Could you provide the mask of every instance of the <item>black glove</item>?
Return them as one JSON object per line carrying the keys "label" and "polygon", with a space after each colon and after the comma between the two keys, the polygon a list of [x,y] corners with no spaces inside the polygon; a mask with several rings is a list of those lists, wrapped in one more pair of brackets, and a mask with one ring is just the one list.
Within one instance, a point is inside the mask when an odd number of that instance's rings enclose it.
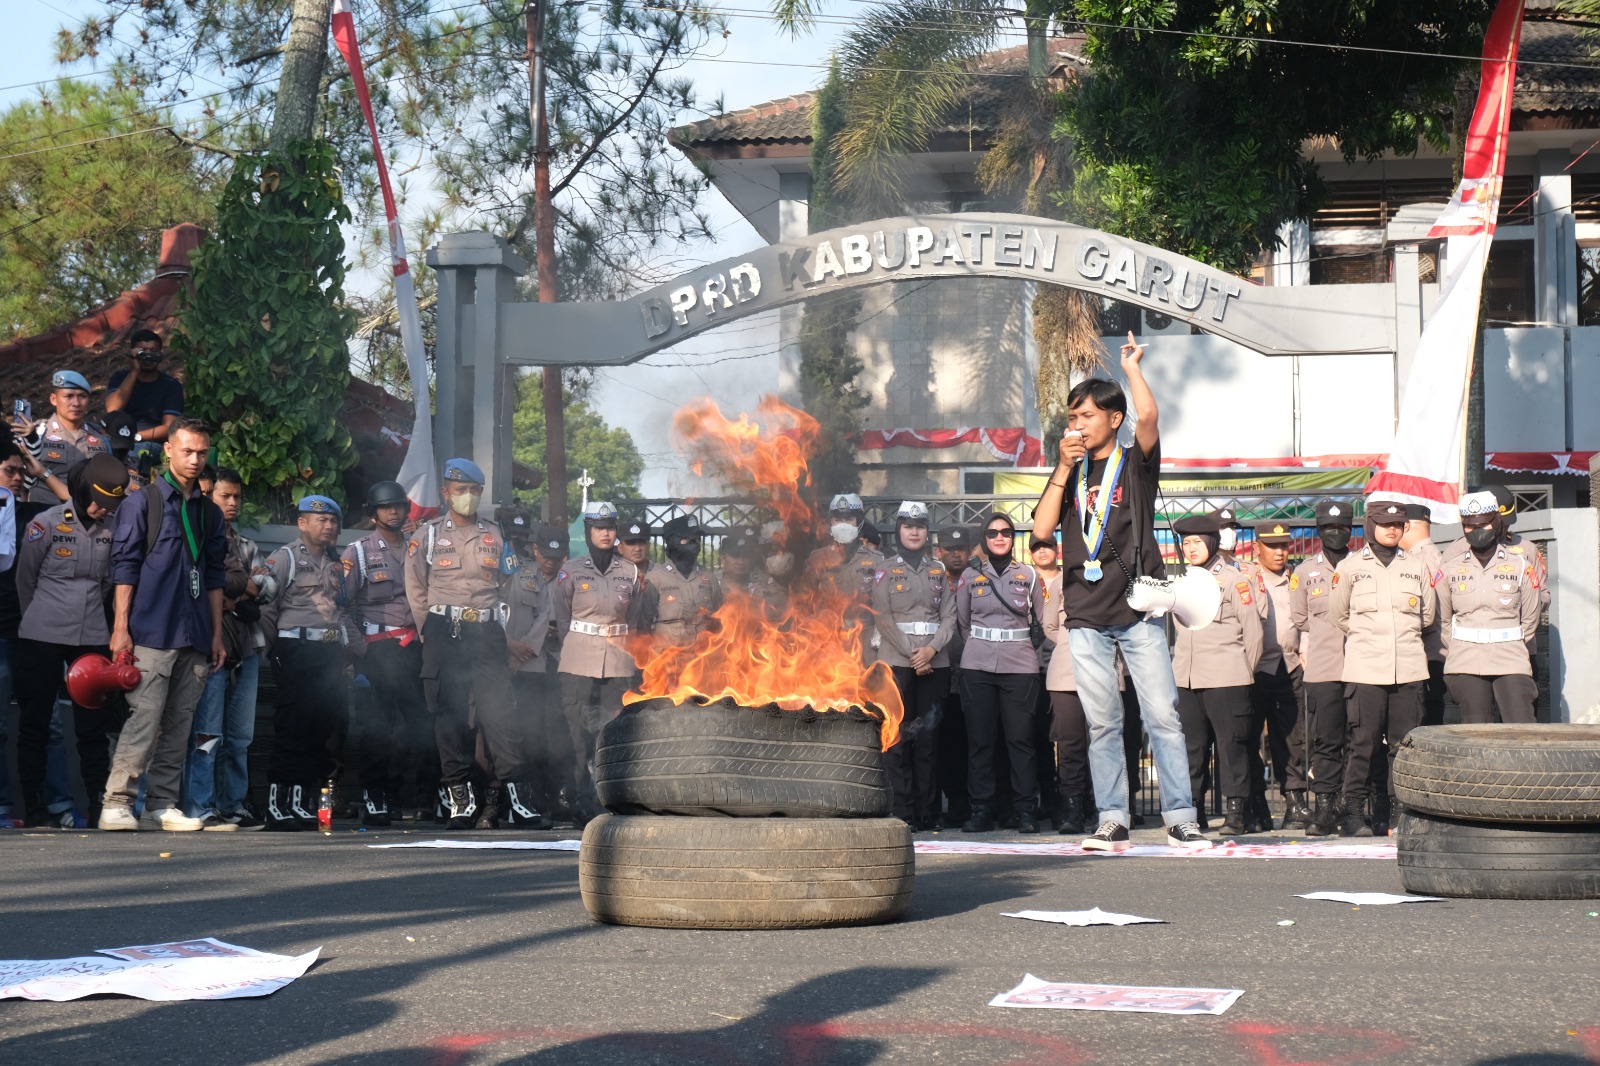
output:
{"label": "black glove", "polygon": [[253,624],[259,621],[262,612],[259,605],[255,600],[245,599],[237,602],[232,613],[239,621],[248,624]]}

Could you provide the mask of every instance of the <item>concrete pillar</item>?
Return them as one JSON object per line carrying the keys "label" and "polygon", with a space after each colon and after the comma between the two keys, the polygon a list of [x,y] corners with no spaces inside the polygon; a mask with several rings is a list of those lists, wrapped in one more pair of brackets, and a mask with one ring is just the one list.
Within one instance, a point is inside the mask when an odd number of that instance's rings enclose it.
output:
{"label": "concrete pillar", "polygon": [[513,370],[504,363],[500,307],[516,301],[516,280],[525,274],[528,265],[499,238],[487,232],[447,233],[427,255],[427,263],[438,272],[439,296],[435,360],[436,384],[435,450],[438,463],[454,457],[471,457],[486,473],[485,498],[498,505],[511,499],[512,412],[515,398]]}
{"label": "concrete pillar", "polygon": [[1577,302],[1575,229],[1572,214],[1572,178],[1567,168],[1571,162],[1571,153],[1564,149],[1548,149],[1538,152],[1536,167],[1537,188],[1532,205],[1534,210],[1536,319],[1543,324],[1570,326],[1576,323]]}

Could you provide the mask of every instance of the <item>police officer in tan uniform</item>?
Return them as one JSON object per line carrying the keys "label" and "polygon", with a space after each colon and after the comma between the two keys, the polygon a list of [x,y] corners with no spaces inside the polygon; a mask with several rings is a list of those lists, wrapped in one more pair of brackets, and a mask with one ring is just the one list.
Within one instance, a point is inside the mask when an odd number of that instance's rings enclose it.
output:
{"label": "police officer in tan uniform", "polygon": [[1364,808],[1374,759],[1392,757],[1410,731],[1422,722],[1422,683],[1429,673],[1421,633],[1437,614],[1432,577],[1420,557],[1399,547],[1407,520],[1404,502],[1369,499],[1365,519],[1366,544],[1338,565],[1329,618],[1346,636],[1343,679],[1349,687],[1350,740],[1344,773],[1342,836],[1373,836]]}
{"label": "police officer in tan uniform", "polygon": [[957,628],[966,638],[962,654],[963,704],[969,744],[968,779],[971,807],[962,832],[986,832],[995,829],[995,746],[1003,737],[1009,762],[1014,809],[1019,833],[1038,833],[1038,787],[1034,740],[1035,697],[1040,683],[1038,656],[1029,637],[1036,575],[1032,567],[1014,560],[1015,528],[1009,516],[996,512],[985,522],[983,546],[957,581]]}
{"label": "police officer in tan uniform", "polygon": [[648,523],[641,520],[633,520],[619,525],[616,552],[625,561],[637,567],[641,575],[646,575],[653,566],[649,556],[649,547],[652,531]]}
{"label": "police officer in tan uniform", "polygon": [[724,592],[718,576],[699,562],[703,530],[692,515],[679,515],[661,527],[667,561],[650,568],[645,575],[649,596],[646,610],[653,620],[653,637],[656,646],[686,646],[714,625],[713,615],[723,604]]}
{"label": "police officer in tan uniform", "polygon": [[[108,654],[110,632],[105,605],[112,588],[110,559],[115,511],[126,497],[127,472],[110,456],[98,456],[76,467],[68,476],[72,500],[44,510],[26,525],[15,566],[21,620],[12,657],[19,713],[17,760],[28,826],[51,824],[44,791],[51,719],[64,670],[82,654]],[[89,825],[97,824],[110,765],[109,734],[116,702],[92,710],[74,703],[73,720],[80,772],[89,801]]]}
{"label": "police officer in tan uniform", "polygon": [[1298,564],[1290,578],[1290,621],[1298,638],[1306,723],[1305,728],[1309,784],[1313,802],[1312,819],[1307,836],[1330,836],[1338,831],[1340,816],[1339,797],[1343,786],[1348,736],[1345,685],[1343,679],[1345,636],[1332,622],[1329,611],[1337,566],[1348,556],[1352,527],[1352,507],[1348,502],[1324,499],[1314,509],[1320,551]]}
{"label": "police officer in tan uniform", "polygon": [[416,783],[419,794],[431,801],[438,783],[437,760],[432,718],[428,713],[421,682],[422,646],[405,589],[407,538],[403,530],[412,506],[404,488],[395,481],[375,482],[368,491],[365,504],[373,519],[373,530],[347,546],[342,555],[345,601],[353,623],[349,647],[371,687],[374,720],[364,731],[368,747],[363,769],[363,825],[389,826],[404,783],[408,763],[420,763]]}
{"label": "police officer in tan uniform", "polygon": [[[540,809],[554,817],[560,805],[559,782],[570,776],[570,745],[564,718],[560,713],[558,686],[552,685],[553,655],[559,655],[559,641],[553,645],[550,640],[554,617],[551,590],[559,564],[546,572],[534,547],[537,530],[530,512],[520,505],[496,507],[494,515],[515,561],[506,589],[506,626],[511,682],[523,728],[523,752],[538,791],[534,799]],[[567,757],[553,762],[551,741],[558,738]],[[557,543],[564,558],[565,539],[558,534],[549,538]]]}
{"label": "police officer in tan uniform", "polygon": [[1539,621],[1541,606],[1537,570],[1531,558],[1512,554],[1506,541],[1506,524],[1492,493],[1478,489],[1459,500],[1465,544],[1441,560],[1435,587],[1438,597],[1441,634],[1446,645],[1445,680],[1460,709],[1463,723],[1488,723],[1497,720],[1507,723],[1534,723],[1537,692],[1529,652]]}
{"label": "police officer in tan uniform", "polygon": [[[523,729],[511,685],[503,601],[505,584],[514,566],[497,524],[477,516],[485,480],[481,467],[460,457],[445,463],[441,496],[448,513],[420,525],[408,541],[406,591],[413,618],[423,640],[422,681],[427,704],[434,715],[443,786],[447,789],[450,829],[495,828],[502,812],[513,825],[547,829],[549,821],[534,804],[537,788],[530,779],[523,750]],[[471,780],[476,751],[469,728],[475,720],[492,778],[482,798],[482,810]]]}
{"label": "police officer in tan uniform", "polygon": [[1215,735],[1219,783],[1224,802],[1223,833],[1245,833],[1244,808],[1250,792],[1248,748],[1252,710],[1250,689],[1263,649],[1262,627],[1253,584],[1219,556],[1220,525],[1215,514],[1193,515],[1173,523],[1186,564],[1208,571],[1222,592],[1216,617],[1202,629],[1190,629],[1174,618],[1175,635],[1173,670],[1178,692],[1178,711],[1187,745],[1191,790],[1202,810],[1208,729]]}
{"label": "police officer in tan uniform", "polygon": [[869,606],[874,575],[883,563],[883,555],[862,539],[861,532],[865,522],[864,504],[856,493],[836,494],[830,503],[829,514],[831,543],[814,550],[807,560],[805,578],[814,583],[831,585],[835,591],[853,601],[845,615],[845,628],[860,624],[863,664],[874,661],[875,623]]}
{"label": "police officer in tan uniform", "polygon": [[[938,763],[937,778],[945,810],[944,827],[957,828],[966,821],[970,813],[967,783],[968,746],[961,692],[960,663],[964,647],[963,635],[958,624],[955,634],[945,650],[951,665],[950,685],[944,706],[938,740]],[[941,530],[938,535],[938,555],[946,570],[952,589],[958,584],[967,568],[977,536],[974,530],[968,527],[955,526]]]}
{"label": "police officer in tan uniform", "polygon": [[338,750],[348,719],[347,689],[344,674],[348,634],[345,627],[342,563],[335,551],[342,520],[340,505],[324,495],[307,495],[298,503],[298,539],[272,553],[266,561],[267,574],[279,583],[280,594],[261,608],[261,626],[269,641],[277,692],[273,753],[268,769],[267,831],[292,831],[315,827],[319,787],[335,781],[341,765]]}
{"label": "police officer in tan uniform", "polygon": [[[90,387],[88,381],[75,370],[59,370],[52,375],[49,398],[54,413],[28,427],[22,439],[29,452],[53,475],[65,482],[69,470],[76,464],[97,454],[109,454],[110,446],[105,430],[86,421],[89,407]],[[28,498],[31,502],[54,504],[59,500],[42,478],[29,480],[31,488]]]}
{"label": "police officer in tan uniform", "polygon": [[556,627],[565,633],[558,667],[563,705],[575,755],[572,769],[579,825],[600,813],[592,769],[599,731],[621,711],[621,700],[636,672],[636,663],[623,644],[639,620],[645,598],[645,574],[616,552],[617,510],[610,502],[591,501],[582,515],[589,554],[569,561],[556,575],[552,597]]}
{"label": "police officer in tan uniform", "polygon": [[927,505],[908,500],[900,505],[895,522],[900,551],[886,559],[874,576],[871,603],[881,640],[879,659],[890,666],[905,710],[897,743],[884,754],[884,764],[891,791],[892,814],[918,829],[937,828],[937,739],[943,705],[949,686],[949,660],[946,650],[957,628],[955,596],[944,564],[933,557],[929,541]]}
{"label": "police officer in tan uniform", "polygon": [[[1259,737],[1262,723],[1266,728],[1274,774],[1286,804],[1282,829],[1305,831],[1313,817],[1306,799],[1305,742],[1301,704],[1302,667],[1299,651],[1299,635],[1292,622],[1291,575],[1287,564],[1293,541],[1292,530],[1283,522],[1262,522],[1255,527],[1255,596],[1268,607],[1263,626],[1263,650],[1252,687],[1253,712],[1252,739]],[[1263,774],[1252,777],[1252,801],[1258,818],[1265,817],[1264,830],[1272,829],[1270,813],[1262,810],[1266,800],[1254,790],[1264,787]]]}
{"label": "police officer in tan uniform", "polygon": [[788,596],[787,589],[764,565],[762,542],[759,531],[748,527],[741,527],[730,532],[723,540],[720,547],[722,566],[718,576],[727,600],[739,596],[749,597],[763,603],[769,619],[775,621],[782,616],[787,606]]}

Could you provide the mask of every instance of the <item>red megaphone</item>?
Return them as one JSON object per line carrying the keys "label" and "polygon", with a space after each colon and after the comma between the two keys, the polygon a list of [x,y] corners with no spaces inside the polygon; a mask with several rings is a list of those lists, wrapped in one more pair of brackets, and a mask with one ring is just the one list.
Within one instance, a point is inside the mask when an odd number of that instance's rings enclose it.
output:
{"label": "red megaphone", "polygon": [[70,698],[78,705],[90,709],[103,707],[113,692],[127,692],[135,688],[141,681],[141,673],[133,663],[131,653],[124,652],[115,663],[98,654],[85,654],[73,662],[67,673],[66,684]]}

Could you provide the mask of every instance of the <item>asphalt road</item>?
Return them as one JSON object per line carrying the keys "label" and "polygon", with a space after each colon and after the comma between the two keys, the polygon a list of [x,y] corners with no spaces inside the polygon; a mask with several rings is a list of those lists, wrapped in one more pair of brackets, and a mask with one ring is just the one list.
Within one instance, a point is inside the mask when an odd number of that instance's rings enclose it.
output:
{"label": "asphalt road", "polygon": [[[322,947],[322,960],[305,976],[266,999],[162,1004],[108,997],[65,1003],[0,1001],[0,1062],[19,1066],[165,1063],[468,1066],[503,1064],[858,1066],[871,1063],[1077,1064],[1600,1064],[1600,902],[1465,901],[1362,908],[1294,898],[1319,889],[1402,891],[1392,861],[919,855],[915,902],[906,920],[860,929],[734,933],[613,928],[589,922],[579,901],[574,853],[370,849],[365,844],[441,835],[433,829],[322,835],[0,833],[0,958],[59,958],[107,947],[208,936],[288,955]],[[990,1008],[986,1003],[1028,973],[1052,980],[1244,989],[1244,996],[1222,1017],[1191,1017]],[[1167,925],[1078,929],[1003,918],[1002,910],[1101,907],[1170,921]],[[497,834],[526,840],[573,834]]]}

